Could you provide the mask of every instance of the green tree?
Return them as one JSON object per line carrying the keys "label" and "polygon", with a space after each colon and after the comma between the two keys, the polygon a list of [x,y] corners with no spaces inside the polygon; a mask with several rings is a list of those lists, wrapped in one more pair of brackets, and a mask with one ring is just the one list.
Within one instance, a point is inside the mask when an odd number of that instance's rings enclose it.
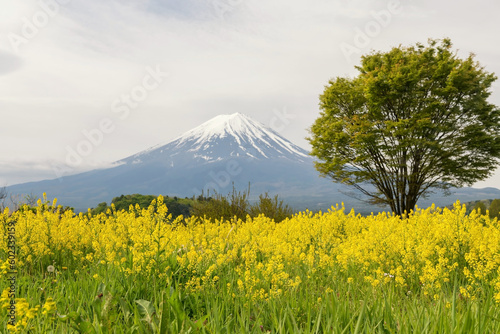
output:
{"label": "green tree", "polygon": [[106,213],[106,211],[108,208],[107,203],[105,202],[100,202],[97,207],[91,210],[93,215],[97,215],[101,213]]}
{"label": "green tree", "polygon": [[114,204],[117,211],[124,210],[128,210],[131,205],[135,206],[137,203],[142,208],[148,208],[152,201],[158,197],[154,195],[130,194],[132,195],[122,195],[118,197],[113,198],[111,203]]}
{"label": "green tree", "polygon": [[482,215],[486,214],[486,207],[485,203],[479,201],[474,205],[473,210],[474,211],[479,211]]}
{"label": "green tree", "polygon": [[[112,203],[117,211],[123,210],[128,211],[131,205],[135,207],[136,203],[142,209],[146,209],[150,206],[152,201],[157,199],[157,195],[150,195],[132,194],[130,195],[123,195],[113,198]],[[194,201],[190,199],[180,199],[176,197],[172,198],[165,196],[164,201],[168,209],[168,213],[171,214],[174,219],[181,215],[185,218],[190,216],[191,205]],[[102,202],[95,208],[91,210],[92,214],[96,215],[100,213],[105,213],[109,207],[106,202]]]}
{"label": "green tree", "polygon": [[446,191],[451,187],[461,187],[489,177],[499,162],[500,152],[500,111],[498,107],[488,102],[491,84],[497,79],[494,75],[486,72],[474,58],[473,54],[462,60],[451,49],[451,40],[445,39],[441,41],[429,40],[429,45],[416,44],[415,46],[394,48],[388,52],[373,52],[362,57],[358,76],[351,78],[339,77],[331,80],[320,97],[321,114],[312,126],[309,140],[313,148],[311,154],[319,158],[316,167],[320,174],[353,187],[363,194],[373,204],[388,205],[393,212],[400,215],[413,209],[419,198],[427,196],[434,188]]}
{"label": "green tree", "polygon": [[250,186],[247,191],[237,191],[233,183],[232,193],[231,193],[226,196],[216,192],[212,197],[206,197],[202,194],[192,206],[192,216],[204,217],[214,221],[218,219],[229,220],[235,217],[238,219],[245,220],[249,212],[250,206],[248,199],[250,192]]}
{"label": "green tree", "polygon": [[495,218],[499,218],[500,220],[500,199],[494,199],[491,203],[489,207],[489,215],[491,219]]}
{"label": "green tree", "polygon": [[263,213],[267,217],[272,219],[276,222],[280,222],[284,220],[293,216],[293,209],[283,202],[283,200],[279,200],[278,195],[275,195],[273,198],[269,197],[268,193],[259,195],[259,201],[251,206],[249,213],[251,217],[256,217]]}
{"label": "green tree", "polygon": [[225,196],[216,192],[211,196],[205,197],[202,193],[193,204],[191,212],[193,216],[202,217],[209,219],[213,221],[220,219],[228,221],[234,218],[240,219],[245,221],[248,215],[253,218],[263,214],[267,217],[272,219],[276,222],[280,222],[293,215],[293,209],[286,204],[276,195],[271,199],[267,193],[259,195],[259,200],[251,205],[249,200],[250,194],[250,184],[247,191],[237,191],[233,183],[232,193]]}

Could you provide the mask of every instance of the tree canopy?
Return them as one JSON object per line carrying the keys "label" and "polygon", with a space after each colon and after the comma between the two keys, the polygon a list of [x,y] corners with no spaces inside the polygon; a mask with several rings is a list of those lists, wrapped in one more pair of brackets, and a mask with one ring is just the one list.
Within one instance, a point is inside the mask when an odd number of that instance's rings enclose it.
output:
{"label": "tree canopy", "polygon": [[485,203],[479,201],[474,205],[473,210],[474,211],[479,211],[480,214],[486,214],[486,210],[487,211]]}
{"label": "tree canopy", "polygon": [[400,215],[413,209],[419,198],[426,196],[434,189],[448,190],[452,187],[460,187],[487,178],[498,165],[500,154],[500,109],[488,101],[491,85],[496,79],[495,75],[487,72],[471,55],[464,59],[459,58],[449,39],[439,40],[429,40],[428,45],[418,44],[408,47],[398,46],[387,52],[373,52],[362,57],[358,75],[353,78],[340,77],[330,80],[320,98],[321,115],[311,127],[309,140],[313,148],[311,154],[317,157],[316,168],[323,175],[353,187],[363,194],[373,204],[389,205],[393,212]]}
{"label": "tree canopy", "polygon": [[[124,210],[128,210],[130,206],[140,205],[139,208],[146,209],[150,206],[152,201],[157,199],[156,195],[129,194],[131,195],[123,195],[113,198],[111,203],[114,205],[117,211]],[[172,215],[173,219],[181,215],[186,218],[190,216],[191,205],[195,200],[165,196],[164,201],[168,209],[168,213]],[[92,214],[106,213],[106,211],[110,208],[106,202],[101,202],[96,208],[92,209]]]}
{"label": "tree canopy", "polygon": [[500,219],[500,199],[494,199],[491,203],[489,207],[489,215],[491,219],[498,218]]}

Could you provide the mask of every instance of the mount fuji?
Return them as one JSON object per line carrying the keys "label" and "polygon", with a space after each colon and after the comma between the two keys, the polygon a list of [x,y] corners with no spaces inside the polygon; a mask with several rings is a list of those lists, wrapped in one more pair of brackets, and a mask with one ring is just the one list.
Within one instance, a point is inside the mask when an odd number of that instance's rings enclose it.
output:
{"label": "mount fuji", "polygon": [[124,194],[140,193],[145,194],[159,194],[182,197],[192,197],[204,193],[216,191],[224,195],[231,192],[233,183],[237,190],[246,190],[250,183],[250,195],[255,199],[260,194],[268,191],[270,195],[277,194],[289,204],[300,209],[310,208],[329,207],[342,197],[337,190],[339,186],[326,179],[321,178],[313,166],[313,159],[308,152],[287,140],[273,130],[243,114],[237,113],[229,115],[219,115],[165,144],[160,144],[116,162],[110,168],[94,170],[57,179],[33,182],[10,186],[7,190],[11,193],[40,195],[45,191],[49,198],[57,197],[60,204],[72,206],[77,210],[85,210],[102,202],[110,202],[112,198]]}
{"label": "mount fuji", "polygon": [[[84,211],[102,202],[110,202],[115,196],[138,193],[142,194],[190,197],[215,191],[224,195],[230,193],[233,183],[237,190],[246,190],[250,184],[250,200],[257,199],[258,195],[267,192],[271,195],[277,194],[288,204],[295,209],[302,210],[307,208],[311,210],[326,209],[337,203],[344,202],[347,209],[353,208],[358,212],[381,211],[380,207],[373,207],[346,195],[348,189],[327,179],[319,177],[319,173],[315,170],[313,158],[303,149],[295,145],[271,129],[243,114],[237,113],[229,115],[219,115],[167,143],[161,144],[115,162],[110,168],[94,170],[57,179],[26,183],[7,187],[7,191],[12,194],[32,194],[39,197],[45,191],[49,198],[57,197],[60,204],[73,207],[78,211]],[[463,202],[491,198],[500,198],[500,190],[493,188],[478,189],[472,188],[455,189],[454,195],[447,197],[436,195],[430,199],[419,201],[419,206],[424,207],[433,203],[440,206],[452,204],[457,198]]]}
{"label": "mount fuji", "polygon": [[308,152],[286,140],[274,131],[255,121],[246,115],[237,113],[230,115],[220,115],[185,133],[167,144],[161,144],[122,160],[117,163],[136,164],[167,162],[171,167],[180,166],[189,166],[203,164],[209,164],[230,159],[243,159],[249,161],[279,160],[305,162],[312,161]]}

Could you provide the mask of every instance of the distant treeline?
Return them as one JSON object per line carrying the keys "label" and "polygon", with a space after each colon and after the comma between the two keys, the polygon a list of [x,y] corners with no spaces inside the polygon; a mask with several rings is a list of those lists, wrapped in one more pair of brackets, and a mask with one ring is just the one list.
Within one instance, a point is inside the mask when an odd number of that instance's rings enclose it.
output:
{"label": "distant treeline", "polygon": [[470,212],[474,210],[480,210],[481,213],[484,214],[488,211],[489,216],[491,219],[496,218],[500,219],[500,199],[489,199],[487,200],[483,200],[465,203],[468,212]]}
{"label": "distant treeline", "polygon": [[[111,202],[117,211],[125,210],[128,211],[131,205],[135,207],[138,204],[141,209],[144,208],[146,209],[152,204],[150,203],[158,197],[154,195],[130,194],[132,195],[123,195],[113,198]],[[183,198],[164,196],[164,202],[167,206],[169,213],[175,218],[181,215],[185,217],[190,216],[192,207],[194,200],[187,198]],[[109,205],[105,202],[101,202],[96,208],[91,209],[91,213],[94,215],[101,213],[106,213],[108,209],[111,209],[111,205]]]}
{"label": "distant treeline", "polygon": [[[212,196],[201,195],[197,197],[189,198],[182,198],[165,196],[164,200],[169,212],[174,219],[182,215],[185,218],[192,216],[203,217],[213,220],[222,219],[229,220],[235,217],[239,219],[245,220],[247,216],[256,217],[262,214],[278,222],[280,222],[292,216],[294,212],[292,208],[285,204],[277,196],[271,197],[267,194],[261,194],[256,202],[251,204],[249,200],[249,190],[244,192],[237,192],[233,186],[233,191],[226,196],[216,193]],[[142,209],[147,209],[158,196],[152,195],[133,194],[131,195],[123,195],[113,198],[109,206],[106,202],[99,203],[97,207],[91,209],[91,214],[96,215],[102,213],[108,213],[112,203],[116,211],[129,210],[131,205],[135,207],[137,205]]]}

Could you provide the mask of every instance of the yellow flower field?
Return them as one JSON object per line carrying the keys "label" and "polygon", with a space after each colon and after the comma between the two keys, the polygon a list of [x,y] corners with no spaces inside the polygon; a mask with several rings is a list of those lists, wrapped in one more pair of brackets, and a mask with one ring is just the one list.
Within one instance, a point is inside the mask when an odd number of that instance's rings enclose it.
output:
{"label": "yellow flower field", "polygon": [[[7,210],[0,217],[2,222],[16,220],[16,237],[19,250],[18,267],[33,270],[45,267],[55,260],[59,265],[75,270],[93,265],[116,266],[127,274],[151,272],[161,276],[173,269],[164,266],[175,255],[177,269],[189,273],[191,278],[186,284],[187,289],[200,290],[217,284],[217,275],[227,267],[238,274],[240,284],[230,288],[233,292],[259,298],[271,298],[304,282],[308,277],[297,276],[298,272],[319,272],[329,275],[338,270],[345,271],[352,267],[362,271],[366,281],[375,286],[382,284],[394,284],[406,289],[421,285],[425,294],[439,294],[443,283],[449,282],[453,273],[459,273],[467,277],[467,285],[460,287],[464,295],[473,298],[482,283],[498,287],[497,299],[500,303],[500,282],[498,272],[500,264],[500,234],[499,223],[473,213],[468,217],[458,202],[452,210],[431,208],[410,213],[406,219],[383,213],[366,217],[337,208],[324,213],[302,212],[278,225],[264,216],[244,221],[229,221],[212,223],[199,218],[171,221],[161,195],[148,210],[132,208],[127,212],[110,212],[96,216],[83,214],[75,215],[70,210],[61,214],[57,209],[47,210],[41,202],[35,212],[28,210],[15,212],[10,218]],[[6,238],[0,246],[6,252]]]}
{"label": "yellow flower field", "polygon": [[[345,213],[343,207],[320,213],[302,212],[278,224],[262,215],[254,219],[212,222],[196,217],[171,221],[161,195],[148,209],[132,208],[119,212],[112,211],[95,216],[74,213],[40,201],[35,209],[25,208],[11,214],[7,211],[0,214],[4,236],[8,234],[8,222],[15,222],[15,236],[18,253],[16,263],[19,271],[28,275],[44,273],[48,265],[54,265],[57,271],[78,277],[79,273],[91,270],[96,273],[92,279],[99,280],[112,268],[127,277],[155,277],[168,283],[175,281],[186,294],[208,293],[215,291],[227,293],[231,298],[242,298],[248,302],[272,302],[314,282],[317,302],[335,291],[336,281],[368,287],[376,293],[390,286],[402,295],[418,295],[430,300],[439,299],[458,281],[457,292],[462,300],[483,299],[485,287],[493,290],[492,301],[500,302],[500,235],[499,222],[474,213],[466,216],[465,207],[457,202],[452,210],[432,207],[424,210],[418,209],[404,218],[384,213],[364,217],[353,212]],[[1,241],[2,263],[6,261],[7,241],[5,236]]]}

